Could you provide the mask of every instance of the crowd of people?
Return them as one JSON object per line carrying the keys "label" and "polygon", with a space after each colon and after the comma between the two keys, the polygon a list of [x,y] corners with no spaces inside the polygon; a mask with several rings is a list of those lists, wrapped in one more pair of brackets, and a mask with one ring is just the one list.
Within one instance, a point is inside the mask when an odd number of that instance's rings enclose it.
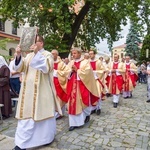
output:
{"label": "crowd of people", "polygon": [[[0,103],[4,104],[4,108],[2,108],[2,113],[4,117],[8,117],[12,113],[10,89],[10,85],[19,96],[18,104],[16,114],[16,118],[18,119],[18,123],[15,136],[15,143],[16,145],[15,150],[23,150],[30,148],[48,144],[53,141],[56,133],[56,120],[61,119],[67,110],[69,123],[69,131],[72,131],[77,128],[83,126],[90,120],[90,115],[94,113],[101,115],[102,103],[108,96],[112,96],[113,107],[117,109],[121,94],[125,99],[133,97],[132,92],[134,89],[138,80],[145,83],[145,79],[139,75],[138,67],[130,60],[130,56],[126,55],[124,61],[119,61],[119,57],[116,53],[111,61],[110,58],[106,58],[104,63],[102,56],[101,58],[96,58],[96,51],[90,50],[82,56],[82,49],[75,47],[71,49],[71,60],[67,59],[61,59],[57,50],[55,49],[49,52],[44,49],[44,38],[38,35],[35,44],[30,47],[31,52],[24,57],[23,57],[20,46],[16,47],[15,57],[8,66],[6,62],[2,56],[0,56]],[[148,80],[148,93],[149,98],[147,102],[150,102],[150,64],[146,66],[141,65],[141,69],[144,73],[145,73]],[[142,67],[146,70],[146,72],[142,70]],[[138,78],[142,78],[142,80]]]}

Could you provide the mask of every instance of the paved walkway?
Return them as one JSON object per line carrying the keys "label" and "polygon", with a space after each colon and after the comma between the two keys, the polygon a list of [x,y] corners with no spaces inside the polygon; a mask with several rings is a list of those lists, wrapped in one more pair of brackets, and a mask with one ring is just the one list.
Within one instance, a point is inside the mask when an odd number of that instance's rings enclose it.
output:
{"label": "paved walkway", "polygon": [[[67,115],[60,120],[57,120],[57,133],[56,137],[54,141],[51,145],[43,147],[36,148],[31,150],[42,150],[61,149],[65,150],[72,149],[102,150],[150,150],[150,104],[146,103],[147,97],[146,92],[146,86],[147,85],[143,84],[138,85],[133,93],[133,99],[125,99],[121,98],[118,108],[114,108],[112,103],[111,98],[103,102],[102,112],[100,116],[93,114],[89,123],[88,123],[83,127],[79,129],[75,129],[74,131],[68,131],[68,120]],[[14,146],[14,139],[15,131],[17,123],[17,120],[12,117],[4,121],[4,123],[0,127],[0,150],[11,150]]]}

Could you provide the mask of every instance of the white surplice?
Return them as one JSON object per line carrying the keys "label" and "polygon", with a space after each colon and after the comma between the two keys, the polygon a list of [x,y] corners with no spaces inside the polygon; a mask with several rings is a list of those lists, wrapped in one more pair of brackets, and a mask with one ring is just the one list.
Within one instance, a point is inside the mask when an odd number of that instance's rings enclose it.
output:
{"label": "white surplice", "polygon": [[86,108],[81,112],[83,113],[76,115],[70,115],[69,113],[69,126],[71,127],[72,126],[79,127],[85,124],[85,122],[84,122],[86,118],[87,115],[88,117],[91,113],[91,107],[90,106]]}
{"label": "white surplice", "polygon": [[16,129],[15,140],[15,144],[21,148],[22,149],[30,148],[39,146],[51,143],[54,139],[56,132],[56,120],[54,116],[53,118],[47,119],[42,121],[36,122],[35,121],[31,119],[23,120],[18,120],[17,131]]}
{"label": "white surplice", "polygon": [[23,59],[21,59],[20,63],[17,65],[14,64],[14,68],[17,70],[24,71],[24,76],[20,93],[19,98],[16,116],[17,120],[18,118],[18,123],[16,132],[15,137],[15,144],[21,148],[21,149],[30,148],[47,144],[52,142],[54,139],[56,132],[56,121],[54,113],[55,113],[55,106],[57,102],[55,102],[54,97],[55,93],[53,92],[54,88],[52,85],[53,81],[51,81],[53,67],[53,58],[51,54],[43,49],[36,54],[32,53],[28,54],[27,58]]}

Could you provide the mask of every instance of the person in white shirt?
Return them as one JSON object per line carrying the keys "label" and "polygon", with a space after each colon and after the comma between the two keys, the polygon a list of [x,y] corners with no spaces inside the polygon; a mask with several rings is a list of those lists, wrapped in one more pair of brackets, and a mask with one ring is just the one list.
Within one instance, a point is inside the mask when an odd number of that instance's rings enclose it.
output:
{"label": "person in white shirt", "polygon": [[142,71],[141,76],[141,83],[146,83],[146,62],[144,60],[143,62],[140,67],[141,67],[141,73]]}
{"label": "person in white shirt", "polygon": [[150,100],[150,62],[147,67],[147,80],[148,88],[147,86],[148,94],[148,100],[147,101],[149,104]]}
{"label": "person in white shirt", "polygon": [[[13,65],[15,60],[14,59],[12,60],[11,61],[9,65],[10,73],[10,85],[13,90],[18,94],[19,94],[20,90],[20,78],[21,74],[13,69]],[[13,55],[16,56],[16,53]]]}

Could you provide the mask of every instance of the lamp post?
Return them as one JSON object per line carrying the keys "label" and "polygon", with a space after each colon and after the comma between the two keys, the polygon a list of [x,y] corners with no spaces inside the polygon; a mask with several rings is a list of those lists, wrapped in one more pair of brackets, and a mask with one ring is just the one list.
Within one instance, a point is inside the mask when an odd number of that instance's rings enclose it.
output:
{"label": "lamp post", "polygon": [[146,58],[149,58],[149,49],[146,49]]}

